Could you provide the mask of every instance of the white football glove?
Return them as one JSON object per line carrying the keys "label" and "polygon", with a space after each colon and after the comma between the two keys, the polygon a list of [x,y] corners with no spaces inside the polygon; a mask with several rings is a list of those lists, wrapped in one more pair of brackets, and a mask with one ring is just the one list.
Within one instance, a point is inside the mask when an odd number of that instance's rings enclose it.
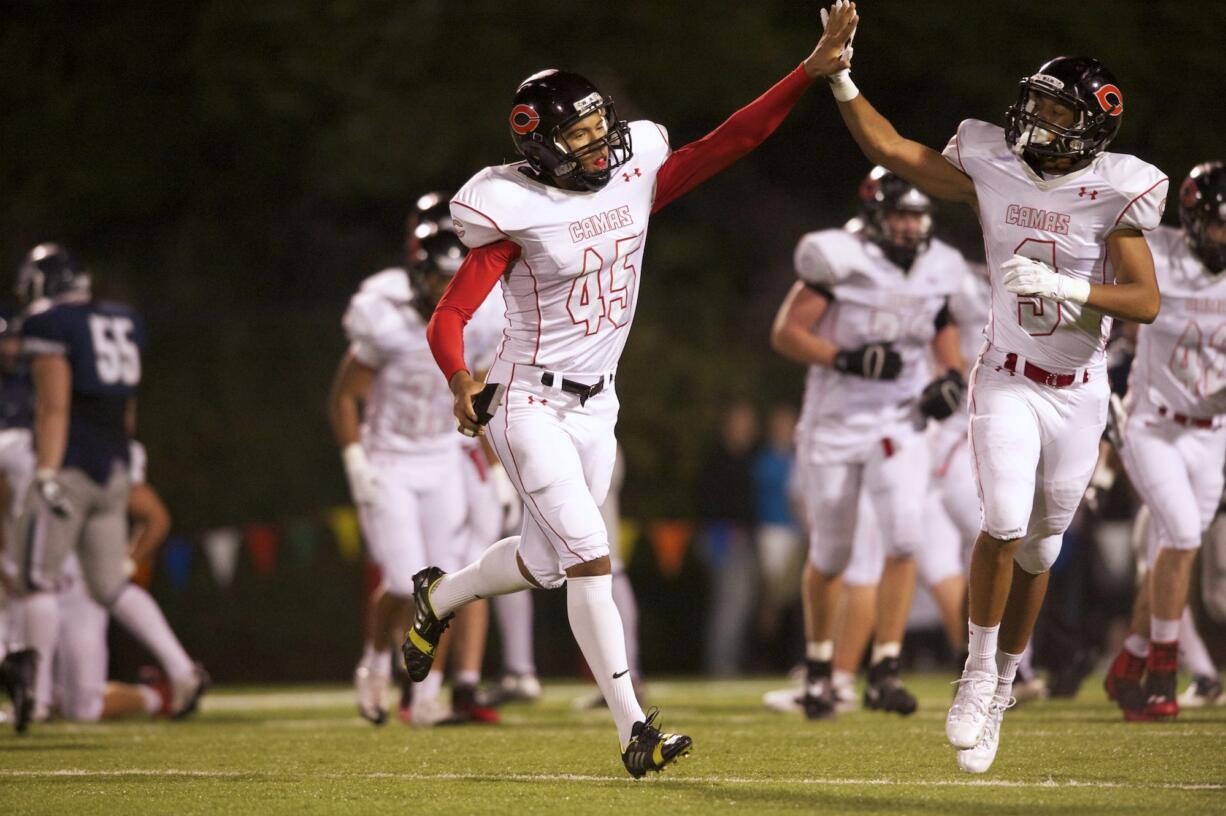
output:
{"label": "white football glove", "polygon": [[497,498],[502,509],[502,536],[518,535],[522,525],[522,518],[523,504],[520,498],[503,466],[496,462],[489,467],[489,475],[494,487]]}
{"label": "white football glove", "polygon": [[[850,62],[853,56],[854,50],[852,44],[858,26],[852,30],[852,31],[843,50],[840,54],[840,57]],[[830,15],[829,11],[823,6],[820,10],[820,17],[823,29],[827,28]],[[836,0],[834,7],[837,8],[843,5],[849,4],[849,0]]]}
{"label": "white football glove", "polygon": [[39,468],[36,473],[36,489],[40,497],[54,516],[60,519],[69,519],[73,514],[73,507],[64,489],[57,479],[58,473],[52,468]]}
{"label": "white football glove", "polygon": [[1035,295],[1057,301],[1084,304],[1090,295],[1090,285],[1088,281],[1083,280],[1059,273],[1043,262],[1016,254],[1001,265],[1005,287],[1011,293],[1026,296]]}
{"label": "white football glove", "polygon": [[371,464],[360,444],[355,442],[348,445],[341,451],[352,498],[357,505],[369,505],[375,502],[378,494],[379,478],[377,471]]}

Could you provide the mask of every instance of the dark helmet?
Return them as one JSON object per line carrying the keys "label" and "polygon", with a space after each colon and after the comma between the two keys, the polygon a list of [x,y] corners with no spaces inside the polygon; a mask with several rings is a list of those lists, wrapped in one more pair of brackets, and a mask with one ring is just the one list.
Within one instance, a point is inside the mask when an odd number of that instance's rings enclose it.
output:
{"label": "dark helmet", "polygon": [[[612,99],[602,94],[590,81],[575,73],[550,69],[530,76],[517,88],[509,118],[511,134],[517,149],[535,173],[548,183],[558,183],[562,186],[591,191],[599,190],[608,183],[612,170],[628,161],[633,154],[628,124],[618,119]],[[602,114],[606,130],[605,136],[572,150],[562,136],[567,129],[590,114]],[[581,158],[606,147],[608,152],[607,166],[593,173],[584,172]]]}
{"label": "dark helmet", "polygon": [[442,290],[459,269],[467,250],[454,230],[449,207],[451,194],[446,192],[431,192],[419,198],[407,220],[407,270],[415,304],[423,315],[428,317],[436,305]]}
{"label": "dark helmet", "polygon": [[[904,269],[909,269],[918,254],[928,247],[932,232],[932,201],[927,195],[905,180],[880,166],[875,166],[862,182],[859,189],[862,229],[864,235],[879,246],[890,260]],[[888,212],[908,212],[923,215],[918,241],[914,237],[896,234],[885,219]]]}
{"label": "dark helmet", "polygon": [[39,299],[52,297],[69,292],[88,292],[90,288],[90,274],[73,254],[65,248],[55,243],[44,243],[33,248],[26,255],[19,269],[15,291],[22,309]]}
{"label": "dark helmet", "polygon": [[[1105,150],[1119,131],[1124,107],[1122,91],[1110,71],[1095,59],[1084,57],[1058,57],[1047,62],[1034,74],[1021,80],[1017,100],[1006,112],[1006,142],[1018,155],[1038,164],[1053,159],[1072,159],[1075,165],[1086,162]],[[1071,108],[1076,116],[1071,126],[1062,126],[1039,117],[1035,112],[1038,96],[1047,96]]]}
{"label": "dark helmet", "polygon": [[1216,275],[1226,268],[1226,241],[1213,239],[1208,234],[1208,229],[1212,224],[1226,230],[1226,168],[1221,161],[1204,162],[1193,169],[1180,187],[1180,218],[1189,246],[1207,268]]}

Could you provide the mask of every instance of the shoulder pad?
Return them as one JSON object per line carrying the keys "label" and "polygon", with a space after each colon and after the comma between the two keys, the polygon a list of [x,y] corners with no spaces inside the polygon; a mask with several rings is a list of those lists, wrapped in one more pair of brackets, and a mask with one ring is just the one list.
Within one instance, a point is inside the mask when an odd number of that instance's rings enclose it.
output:
{"label": "shoulder pad", "polygon": [[672,152],[667,131],[663,126],[648,120],[638,120],[629,123],[631,135],[634,158],[639,160],[645,168],[655,169],[659,167]]}
{"label": "shoulder pad", "polygon": [[1156,167],[1131,155],[1114,153],[1104,153],[1096,169],[1101,177],[1119,193],[1121,209],[1114,223],[1114,227],[1126,227],[1143,230],[1151,230],[1159,226],[1165,207],[1169,183],[1167,176]]}
{"label": "shoulder pad", "polygon": [[533,197],[525,185],[531,182],[519,175],[516,164],[485,168],[470,179],[452,199],[450,209],[456,234],[467,247],[475,248],[509,238],[523,226],[525,217],[537,209],[529,200]]}
{"label": "shoulder pad", "polygon": [[862,251],[861,238],[842,229],[832,229],[809,233],[802,237],[795,250],[794,260],[797,277],[805,283],[821,286],[832,286],[846,276],[849,261]]}
{"label": "shoulder pad", "polygon": [[1007,151],[1003,128],[980,120],[968,119],[962,121],[943,151],[943,156],[956,167],[969,175],[972,169],[967,165],[977,159]]}

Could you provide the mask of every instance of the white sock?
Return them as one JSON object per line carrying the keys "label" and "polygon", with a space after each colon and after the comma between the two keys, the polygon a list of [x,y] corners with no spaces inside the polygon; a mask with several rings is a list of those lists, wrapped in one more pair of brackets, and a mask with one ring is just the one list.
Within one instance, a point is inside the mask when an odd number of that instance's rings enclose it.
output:
{"label": "white sock", "polygon": [[517,592],[495,597],[493,601],[501,639],[501,647],[504,670],[510,675],[535,675],[536,671],[533,650],[533,600],[530,592]]}
{"label": "white sock", "polygon": [[1137,634],[1131,634],[1126,637],[1123,646],[1128,652],[1135,657],[1140,658],[1147,658],[1149,653],[1149,639],[1144,636]]}
{"label": "white sock", "polygon": [[970,671],[979,671],[997,674],[996,655],[999,624],[990,627],[980,626],[968,621],[969,638],[968,643],[968,658],[964,669]]}
{"label": "white sock", "polygon": [[1214,678],[1218,676],[1216,668],[1196,627],[1190,608],[1186,607],[1180,620],[1179,641],[1179,662],[1194,675]]}
{"label": "white sock", "polygon": [[854,687],[855,681],[855,673],[843,670],[835,669],[832,673],[832,684],[837,688],[850,688]]}
{"label": "white sock", "polygon": [[153,715],[157,714],[162,710],[163,702],[162,696],[153,688],[147,685],[139,685],[138,689],[142,697],[146,713]]}
{"label": "white sock", "polygon": [[143,644],[156,658],[172,681],[191,680],[194,676],[194,667],[190,658],[171,629],[157,603],[147,591],[134,584],[128,584],[121,591],[109,610],[116,620]]}
{"label": "white sock", "polygon": [[24,622],[24,647],[36,650],[36,662],[35,699],[36,708],[45,709],[51,705],[52,683],[52,667],[59,631],[59,609],[56,597],[50,592],[36,592],[21,598],[14,598],[10,602],[14,617]]}
{"label": "white sock", "polygon": [[373,673],[385,676],[389,676],[392,668],[392,652],[390,647],[382,651],[374,651],[372,646],[372,655],[366,666]]}
{"label": "white sock", "polygon": [[357,667],[369,669],[373,662],[377,653],[371,641],[368,641],[364,644],[362,656]]}
{"label": "white sock", "polygon": [[1006,698],[1010,696],[1014,679],[1023,657],[1023,654],[1012,654],[1002,651],[998,651],[995,657],[996,669],[998,680],[996,696]]}
{"label": "white sock", "polygon": [[807,661],[828,662],[832,660],[833,654],[833,640],[827,640],[823,641],[807,641],[805,656]]}
{"label": "white sock", "polygon": [[1150,639],[1151,643],[1167,644],[1176,642],[1178,638],[1180,622],[1179,619],[1168,620],[1155,617],[1151,617],[1150,632]]}
{"label": "white sock", "polygon": [[871,665],[876,665],[885,659],[892,658],[899,658],[901,651],[901,643],[897,642],[888,642],[886,643],[873,643],[870,664]]}
{"label": "white sock", "polygon": [[480,672],[473,670],[460,670],[455,673],[454,683],[459,686],[476,686],[480,681]]}
{"label": "white sock", "polygon": [[519,570],[516,554],[520,537],[514,536],[495,542],[476,561],[461,569],[442,578],[430,593],[430,604],[437,616],[444,617],[461,606],[479,598],[488,598],[528,589],[533,586]]}
{"label": "white sock", "polygon": [[627,659],[632,678],[638,679],[640,675],[638,625],[638,606],[629,578],[622,570],[613,575],[612,586],[613,599],[621,618],[625,641]]}
{"label": "white sock", "polygon": [[646,718],[635,696],[629,669],[621,620],[612,596],[612,575],[568,578],[567,585],[568,615],[572,632],[591,670],[615,720],[621,747],[625,747],[630,742],[632,726]]}
{"label": "white sock", "polygon": [[415,684],[413,692],[413,701],[436,701],[441,690],[444,678],[444,672],[440,669],[433,669],[428,674],[426,678],[420,682]]}

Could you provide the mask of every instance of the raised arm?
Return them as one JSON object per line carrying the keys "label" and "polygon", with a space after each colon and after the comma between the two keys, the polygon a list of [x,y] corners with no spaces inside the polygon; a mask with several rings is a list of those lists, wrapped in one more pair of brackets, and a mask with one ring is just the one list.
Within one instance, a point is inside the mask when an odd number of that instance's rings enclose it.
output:
{"label": "raised arm", "polygon": [[810,56],[786,76],[754,101],[739,110],[706,136],[677,150],[670,155],[658,173],[653,212],[658,211],[731,165],[756,148],[778,128],[807,89],[842,49],[842,45],[854,28],[854,11],[833,19]]}
{"label": "raised arm", "polygon": [[[851,134],[867,158],[905,179],[933,197],[975,205],[976,199],[975,188],[969,177],[951,164],[936,150],[901,136],[891,123],[868,102],[850,79],[851,57],[849,48],[836,55],[836,59],[814,64],[820,75],[826,77],[837,101],[840,113]],[[853,35],[859,20],[854,3],[836,3],[830,10],[826,32],[844,32],[847,18],[851,20],[851,31]]]}

